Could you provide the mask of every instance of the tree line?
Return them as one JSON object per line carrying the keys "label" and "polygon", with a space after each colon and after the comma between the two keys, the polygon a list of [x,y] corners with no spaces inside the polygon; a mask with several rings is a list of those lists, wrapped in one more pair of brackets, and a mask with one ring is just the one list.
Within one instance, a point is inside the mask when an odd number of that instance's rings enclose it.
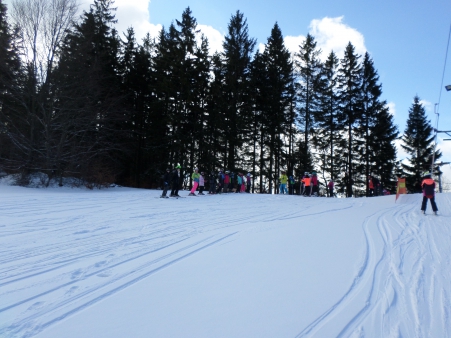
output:
{"label": "tree line", "polygon": [[[33,172],[46,173],[46,183],[69,176],[100,185],[113,182],[132,187],[158,187],[165,170],[179,164],[188,171],[196,166],[209,173],[221,168],[237,172],[250,172],[254,178],[252,190],[256,192],[278,192],[277,180],[282,169],[297,177],[316,169],[321,182],[333,179],[341,191],[349,196],[358,191],[359,196],[368,194],[367,179],[369,175],[377,176],[387,189],[394,189],[397,174],[418,176],[424,165],[422,161],[415,168],[401,165],[396,159],[395,141],[399,133],[382,95],[382,86],[370,54],[358,55],[351,43],[347,45],[342,60],[332,51],[323,62],[314,37],[309,34],[293,56],[285,46],[281,29],[275,22],[262,52],[256,50],[256,40],[250,37],[246,18],[239,10],[231,16],[221,52],[211,55],[207,38],[199,33],[196,20],[189,7],[184,10],[180,20],[161,30],[156,40],[148,36],[137,43],[133,27],[120,35],[115,28],[114,0],[97,0],[77,19],[77,0],[14,0],[11,12],[14,24],[10,24],[6,5],[0,2],[0,167],[9,172],[20,173],[25,180]],[[408,145],[411,136],[404,136],[407,151],[417,152],[416,145]],[[423,109],[417,97],[412,109]]]}

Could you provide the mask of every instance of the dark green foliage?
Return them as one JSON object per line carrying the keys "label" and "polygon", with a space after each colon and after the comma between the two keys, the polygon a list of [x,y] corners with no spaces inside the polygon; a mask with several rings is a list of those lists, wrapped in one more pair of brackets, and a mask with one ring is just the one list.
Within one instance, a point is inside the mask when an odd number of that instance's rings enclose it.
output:
{"label": "dark green foliage", "polygon": [[[360,117],[360,122],[359,135],[361,139],[359,152],[364,160],[357,167],[357,172],[365,178],[365,183],[370,174],[379,178],[383,186],[393,190],[396,181],[393,172],[396,159],[396,151],[394,142],[398,134],[397,129],[393,122],[393,117],[389,112],[385,101],[381,101],[382,90],[382,86],[378,83],[379,79],[372,60],[367,52],[362,63],[362,113]],[[368,197],[368,186],[366,183],[366,194]]]}
{"label": "dark green foliage", "polygon": [[[432,160],[432,156],[434,149],[434,140],[433,129],[430,123],[427,119],[425,110],[418,96],[414,96],[414,101],[409,111],[409,115],[406,128],[402,137],[402,148],[411,156],[407,158],[408,162],[402,164],[406,178],[406,185],[409,192],[421,192],[421,187],[418,185],[421,183],[422,175],[426,171],[430,171]],[[441,157],[441,152],[436,149],[435,156],[435,161]]]}
{"label": "dark green foliage", "polygon": [[343,151],[342,155],[346,160],[345,172],[349,178],[346,187],[346,196],[350,198],[353,194],[353,182],[355,182],[355,176],[356,172],[354,167],[358,160],[355,155],[357,153],[359,144],[355,136],[358,126],[357,124],[361,118],[362,110],[362,98],[361,85],[362,81],[361,72],[361,66],[359,63],[360,56],[355,53],[355,48],[350,42],[345,49],[344,57],[340,62],[340,66],[338,72],[338,86],[339,94],[341,119],[343,120],[343,131],[347,134],[346,147]]}
{"label": "dark green foliage", "polygon": [[329,174],[330,179],[339,183],[340,174],[343,172],[344,162],[341,156],[341,151],[345,145],[345,140],[341,131],[343,128],[343,122],[339,107],[339,98],[337,90],[337,73],[339,61],[335,54],[331,52],[322,67],[320,77],[318,84],[318,108],[314,113],[317,128],[312,139],[313,143],[319,154],[317,161],[320,173],[320,178],[325,179],[325,173]]}
{"label": "dark green foliage", "polygon": [[263,69],[261,70],[265,76],[259,84],[257,84],[264,94],[261,98],[261,133],[269,136],[260,145],[263,152],[268,148],[269,162],[269,166],[267,174],[269,179],[269,191],[273,191],[273,183],[280,175],[280,171],[287,167],[287,159],[285,134],[287,136],[290,125],[290,106],[294,99],[293,74],[293,68],[289,52],[284,45],[283,37],[280,28],[276,22],[269,37],[262,56]]}
{"label": "dark green foliage", "polygon": [[224,84],[223,88],[224,92],[225,108],[223,117],[226,153],[224,155],[224,163],[227,168],[234,170],[236,165],[236,161],[239,155],[239,150],[243,145],[245,137],[242,133],[247,131],[246,124],[247,117],[251,115],[252,109],[249,98],[250,88],[250,80],[251,58],[256,43],[255,39],[249,37],[247,21],[242,13],[238,11],[232,16],[228,26],[228,31],[223,44],[224,80]]}
{"label": "dark green foliage", "polygon": [[296,64],[298,75],[297,91],[299,106],[299,122],[303,127],[304,139],[302,149],[299,149],[300,159],[300,165],[303,171],[311,171],[313,168],[310,144],[310,136],[316,131],[314,115],[318,115],[319,96],[321,72],[321,64],[319,57],[321,50],[317,49],[317,44],[312,35],[308,34],[297,55]]}
{"label": "dark green foliage", "polygon": [[26,129],[26,121],[24,121],[24,113],[21,107],[20,100],[22,93],[21,83],[24,79],[22,65],[20,61],[20,49],[17,29],[12,29],[7,21],[7,6],[0,0],[0,162],[0,168],[7,169],[13,169],[22,163],[19,154],[26,152],[23,134]]}
{"label": "dark green foliage", "polygon": [[[381,100],[381,86],[373,62],[367,53],[361,65],[351,43],[347,46],[344,58],[340,62],[332,51],[324,63],[320,61],[320,52],[312,35],[308,35],[293,60],[285,45],[281,30],[276,22],[262,52],[254,52],[256,41],[250,37],[247,21],[239,10],[231,17],[223,46],[224,52],[210,55],[208,40],[197,31],[197,22],[188,6],[182,14],[181,19],[163,29],[155,42],[148,36],[141,42],[136,41],[133,27],[126,31],[121,39],[114,28],[115,20],[112,0],[94,0],[89,11],[84,13],[68,33],[62,45],[58,47],[57,68],[51,63],[46,81],[40,82],[34,64],[21,64],[15,34],[7,25],[5,7],[0,0],[0,166],[25,172],[42,171],[53,177],[73,176],[99,184],[115,182],[134,187],[159,187],[162,173],[180,163],[185,174],[189,174],[194,166],[209,173],[221,168],[237,172],[251,172],[254,179],[252,191],[277,193],[280,170],[286,170],[298,178],[306,171],[317,170],[323,184],[331,177],[340,189],[345,187],[345,175],[356,181],[355,187],[362,189],[369,173],[379,176],[386,187],[392,185],[396,154],[393,142],[397,133],[385,101]],[[348,184],[347,195],[352,195],[352,184]]]}

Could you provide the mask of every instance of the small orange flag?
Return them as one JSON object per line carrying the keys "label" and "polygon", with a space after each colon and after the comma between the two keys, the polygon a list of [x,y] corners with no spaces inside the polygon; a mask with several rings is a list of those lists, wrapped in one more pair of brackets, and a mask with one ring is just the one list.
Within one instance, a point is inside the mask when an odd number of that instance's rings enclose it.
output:
{"label": "small orange flag", "polygon": [[397,189],[395,203],[398,198],[400,194],[406,194],[406,187],[405,178],[398,178],[397,187]]}

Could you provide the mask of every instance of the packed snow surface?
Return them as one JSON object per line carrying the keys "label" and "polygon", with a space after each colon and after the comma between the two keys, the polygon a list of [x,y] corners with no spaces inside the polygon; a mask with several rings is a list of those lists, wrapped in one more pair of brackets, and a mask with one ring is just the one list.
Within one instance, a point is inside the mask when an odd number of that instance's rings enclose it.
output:
{"label": "packed snow surface", "polygon": [[0,337],[34,337],[57,338],[66,337],[406,337],[451,337],[451,194],[440,194],[436,197],[440,215],[434,217],[429,204],[427,216],[420,214],[421,195],[402,195],[395,204],[395,196],[353,199],[320,198],[280,195],[234,194],[163,199],[158,198],[160,191],[119,188],[93,191],[67,188],[33,189],[0,184]]}

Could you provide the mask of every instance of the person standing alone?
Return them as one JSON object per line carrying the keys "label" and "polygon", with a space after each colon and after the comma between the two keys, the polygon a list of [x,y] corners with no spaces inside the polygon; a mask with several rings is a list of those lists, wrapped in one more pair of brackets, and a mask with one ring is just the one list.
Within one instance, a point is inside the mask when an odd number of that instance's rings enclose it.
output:
{"label": "person standing alone", "polygon": [[423,199],[421,207],[421,209],[424,215],[426,213],[427,201],[429,199],[431,203],[432,209],[435,215],[437,215],[438,208],[435,202],[435,182],[431,177],[431,173],[427,172],[423,174],[423,180],[421,184],[422,189],[423,193]]}

